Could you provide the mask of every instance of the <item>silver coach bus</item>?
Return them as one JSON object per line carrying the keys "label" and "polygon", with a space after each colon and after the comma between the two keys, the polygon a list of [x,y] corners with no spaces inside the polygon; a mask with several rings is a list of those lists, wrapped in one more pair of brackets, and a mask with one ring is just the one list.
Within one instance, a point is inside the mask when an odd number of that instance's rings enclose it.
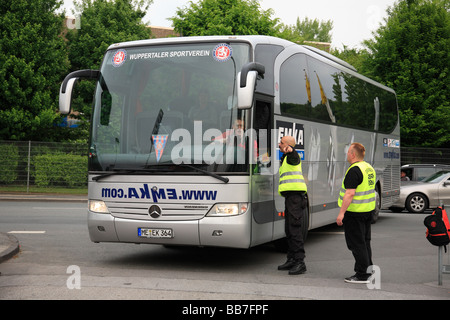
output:
{"label": "silver coach bus", "polygon": [[347,169],[346,152],[351,142],[362,142],[366,148],[366,160],[377,170],[377,209],[388,206],[398,198],[400,186],[400,131],[395,91],[358,74],[352,66],[318,49],[267,36],[211,36],[144,40],[114,44],[109,47],[99,70],[81,70],[70,73],[60,87],[60,112],[69,114],[73,85],[78,78],[94,79],[97,83],[91,121],[88,193],[88,227],[91,240],[95,242],[118,242],[246,248],[284,238],[284,202],[277,192],[280,154],[278,143],[282,136],[290,135],[296,138],[296,149],[303,161],[303,175],[307,181],[308,197],[305,231],[335,222],[338,211],[337,201],[341,183]]}

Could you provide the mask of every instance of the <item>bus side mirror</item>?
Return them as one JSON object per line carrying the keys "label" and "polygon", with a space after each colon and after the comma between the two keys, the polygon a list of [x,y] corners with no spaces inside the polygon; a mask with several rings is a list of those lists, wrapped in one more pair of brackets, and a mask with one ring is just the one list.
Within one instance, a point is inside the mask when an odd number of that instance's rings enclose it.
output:
{"label": "bus side mirror", "polygon": [[63,84],[61,84],[59,96],[59,109],[60,113],[65,114],[69,114],[71,109],[71,99],[73,88],[75,83],[78,78],[72,78],[67,81],[65,92],[63,92]]}
{"label": "bus side mirror", "polygon": [[243,66],[241,71],[238,75],[237,98],[238,96],[238,109],[248,109],[252,107],[255,87],[258,76],[263,77],[265,72],[265,68],[262,64],[255,62],[249,63]]}
{"label": "bus side mirror", "polygon": [[100,75],[100,71],[87,69],[85,70],[81,70],[72,72],[67,75],[62,83],[60,88],[59,99],[59,109],[62,114],[66,114],[70,113],[71,105],[71,100],[73,88],[76,81],[80,78],[94,79],[98,79],[99,75]]}
{"label": "bus side mirror", "polygon": [[254,93],[254,90],[256,82],[257,73],[256,71],[252,71],[247,73],[246,82],[247,85],[245,87],[241,87],[240,84],[240,77],[241,73],[238,73],[238,84],[237,95],[238,109],[248,109],[252,106]]}

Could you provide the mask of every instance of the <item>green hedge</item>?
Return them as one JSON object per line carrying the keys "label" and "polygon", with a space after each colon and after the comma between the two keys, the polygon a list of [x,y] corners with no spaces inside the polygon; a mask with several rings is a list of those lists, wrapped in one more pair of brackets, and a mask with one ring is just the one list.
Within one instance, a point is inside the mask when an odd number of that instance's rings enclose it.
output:
{"label": "green hedge", "polygon": [[18,176],[17,170],[19,162],[19,154],[18,147],[11,144],[1,145],[0,156],[0,183],[9,184],[16,180]]}
{"label": "green hedge", "polygon": [[83,156],[70,154],[45,154],[43,155],[38,155],[33,157],[34,170],[33,170],[32,175],[35,180],[35,185],[43,187],[50,186],[70,186],[68,187],[82,186],[87,184],[87,164],[88,160],[87,156]]}

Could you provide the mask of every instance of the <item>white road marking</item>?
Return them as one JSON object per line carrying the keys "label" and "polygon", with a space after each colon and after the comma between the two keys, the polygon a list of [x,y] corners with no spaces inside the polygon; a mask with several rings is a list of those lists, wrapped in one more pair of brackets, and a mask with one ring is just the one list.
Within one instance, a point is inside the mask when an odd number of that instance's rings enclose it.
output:
{"label": "white road marking", "polygon": [[44,234],[47,232],[45,231],[10,231],[7,233],[14,234]]}

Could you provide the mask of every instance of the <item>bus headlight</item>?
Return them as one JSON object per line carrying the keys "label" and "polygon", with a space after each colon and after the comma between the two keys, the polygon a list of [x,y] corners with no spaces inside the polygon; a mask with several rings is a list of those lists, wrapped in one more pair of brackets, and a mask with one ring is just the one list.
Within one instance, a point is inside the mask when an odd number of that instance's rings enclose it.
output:
{"label": "bus headlight", "polygon": [[215,204],[211,209],[208,214],[208,216],[227,216],[238,215],[242,214],[246,212],[248,208],[248,203],[218,203],[220,204]]}
{"label": "bus headlight", "polygon": [[96,213],[110,213],[104,201],[98,200],[89,200],[89,210]]}

